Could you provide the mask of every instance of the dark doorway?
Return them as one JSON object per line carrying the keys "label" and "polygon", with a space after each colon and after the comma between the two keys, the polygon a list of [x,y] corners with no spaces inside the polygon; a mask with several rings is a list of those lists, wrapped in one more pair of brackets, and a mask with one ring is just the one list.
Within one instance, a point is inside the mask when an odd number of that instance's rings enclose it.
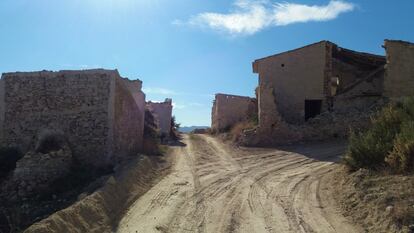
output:
{"label": "dark doorway", "polygon": [[322,100],[305,100],[305,118],[306,122],[307,120],[316,116],[320,114],[321,112],[322,104]]}

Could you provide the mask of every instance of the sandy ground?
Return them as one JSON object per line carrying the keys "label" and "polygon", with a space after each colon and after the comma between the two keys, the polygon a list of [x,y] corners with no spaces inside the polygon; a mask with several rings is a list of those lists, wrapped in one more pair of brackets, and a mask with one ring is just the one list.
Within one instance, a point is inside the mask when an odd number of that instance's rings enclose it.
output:
{"label": "sandy ground", "polygon": [[238,149],[228,146],[209,136],[204,135],[186,136],[183,141],[187,146],[174,149],[175,164],[170,175],[167,176],[134,203],[119,224],[118,232],[144,233],[155,232],[262,232],[363,232],[342,216],[335,204],[330,188],[332,170],[338,166],[333,163],[345,149],[344,145],[339,143],[316,145],[306,145],[286,147],[282,150],[270,149]]}

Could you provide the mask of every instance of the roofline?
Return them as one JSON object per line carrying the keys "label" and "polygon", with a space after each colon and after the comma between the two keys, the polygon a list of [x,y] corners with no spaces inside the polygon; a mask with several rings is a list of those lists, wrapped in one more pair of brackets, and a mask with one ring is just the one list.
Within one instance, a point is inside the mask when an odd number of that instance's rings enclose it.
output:
{"label": "roofline", "polygon": [[377,58],[375,59],[385,60],[385,56],[383,55],[379,55],[365,52],[361,52],[345,48],[337,46],[338,49],[344,50],[351,53],[357,54],[361,56],[372,57]]}
{"label": "roofline", "polygon": [[[280,53],[268,56],[263,58],[257,59],[254,62],[254,63],[259,61],[285,54],[293,52],[309,47],[322,43],[327,43],[332,45],[338,48],[352,52],[356,53],[361,55],[374,57],[379,58],[385,58],[385,56],[381,55],[374,54],[370,53],[357,51],[350,49],[338,46],[338,45],[330,41],[326,40],[324,40],[304,46],[294,49],[290,50]],[[413,44],[411,43],[406,41],[396,40],[385,40],[387,43],[387,41],[398,42],[402,43]]]}
{"label": "roofline", "polygon": [[384,45],[385,44],[389,42],[396,43],[401,43],[407,45],[414,45],[414,43],[408,41],[400,40],[385,39],[384,41]]}
{"label": "roofline", "polygon": [[256,62],[270,58],[285,54],[300,50],[305,48],[309,47],[322,43],[329,43],[335,45],[337,45],[327,40],[324,40],[317,42],[303,46],[301,47],[286,51],[276,54],[261,58],[254,60],[254,62]]}
{"label": "roofline", "polygon": [[8,72],[2,73],[2,77],[5,76],[25,75],[26,76],[35,76],[43,74],[67,74],[86,73],[116,73],[119,77],[120,75],[117,69],[112,70],[108,69],[85,69],[83,70],[63,70],[55,71],[45,70],[39,71],[19,72],[20,71],[14,72]]}
{"label": "roofline", "polygon": [[255,99],[254,97],[244,96],[237,95],[227,94],[221,93],[217,93],[216,92],[215,97],[220,96],[236,97],[240,98],[244,98]]}

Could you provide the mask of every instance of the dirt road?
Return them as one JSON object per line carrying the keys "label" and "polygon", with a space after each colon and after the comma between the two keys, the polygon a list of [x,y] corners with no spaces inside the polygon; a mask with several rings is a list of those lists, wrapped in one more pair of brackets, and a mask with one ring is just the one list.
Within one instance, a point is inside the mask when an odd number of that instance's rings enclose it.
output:
{"label": "dirt road", "polygon": [[213,137],[202,135],[185,136],[184,142],[187,146],[174,149],[175,163],[172,173],[166,177],[143,196],[132,206],[119,225],[118,232],[144,233],[153,232],[248,232],[341,232],[348,233],[361,231],[345,219],[336,209],[328,186],[331,172],[336,165],[332,163],[344,150],[344,146],[338,143],[322,145],[287,147],[282,150],[270,149],[235,149],[220,142]]}

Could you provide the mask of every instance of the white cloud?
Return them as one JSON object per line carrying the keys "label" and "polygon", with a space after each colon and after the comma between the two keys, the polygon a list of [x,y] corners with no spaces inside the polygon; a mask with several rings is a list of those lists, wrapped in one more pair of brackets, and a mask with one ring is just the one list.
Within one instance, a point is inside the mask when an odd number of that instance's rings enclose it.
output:
{"label": "white cloud", "polygon": [[186,105],[176,104],[178,103],[172,103],[174,109],[183,109],[187,107]]}
{"label": "white cloud", "polygon": [[144,87],[143,90],[144,93],[149,94],[167,95],[177,95],[177,93],[175,91],[163,88],[153,87],[155,88],[147,87],[149,88]]}
{"label": "white cloud", "polygon": [[194,103],[181,104],[173,102],[173,104],[172,104],[174,108],[175,109],[179,109],[177,110],[181,109],[190,108],[188,107],[193,108],[201,107],[205,106],[203,104],[194,102]]}
{"label": "white cloud", "polygon": [[298,23],[312,21],[326,21],[331,20],[337,18],[339,14],[351,11],[356,7],[353,4],[342,1],[334,0],[329,2],[329,4],[325,6],[311,6],[298,4],[288,3],[279,3],[275,5],[274,14],[274,23],[277,25],[286,25],[294,23]]}
{"label": "white cloud", "polygon": [[[234,4],[234,10],[226,14],[210,12],[201,13],[193,17],[187,22],[189,24],[204,27],[208,27],[215,30],[225,32],[234,35],[251,35],[264,29],[271,26],[283,26],[296,23],[301,23],[313,21],[326,21],[334,19],[342,13],[351,11],[355,8],[354,4],[340,0],[332,0],[326,5],[308,5],[284,2],[282,3],[273,3],[268,0],[236,0]],[[187,23],[181,20],[174,20],[173,25],[182,25]]]}

